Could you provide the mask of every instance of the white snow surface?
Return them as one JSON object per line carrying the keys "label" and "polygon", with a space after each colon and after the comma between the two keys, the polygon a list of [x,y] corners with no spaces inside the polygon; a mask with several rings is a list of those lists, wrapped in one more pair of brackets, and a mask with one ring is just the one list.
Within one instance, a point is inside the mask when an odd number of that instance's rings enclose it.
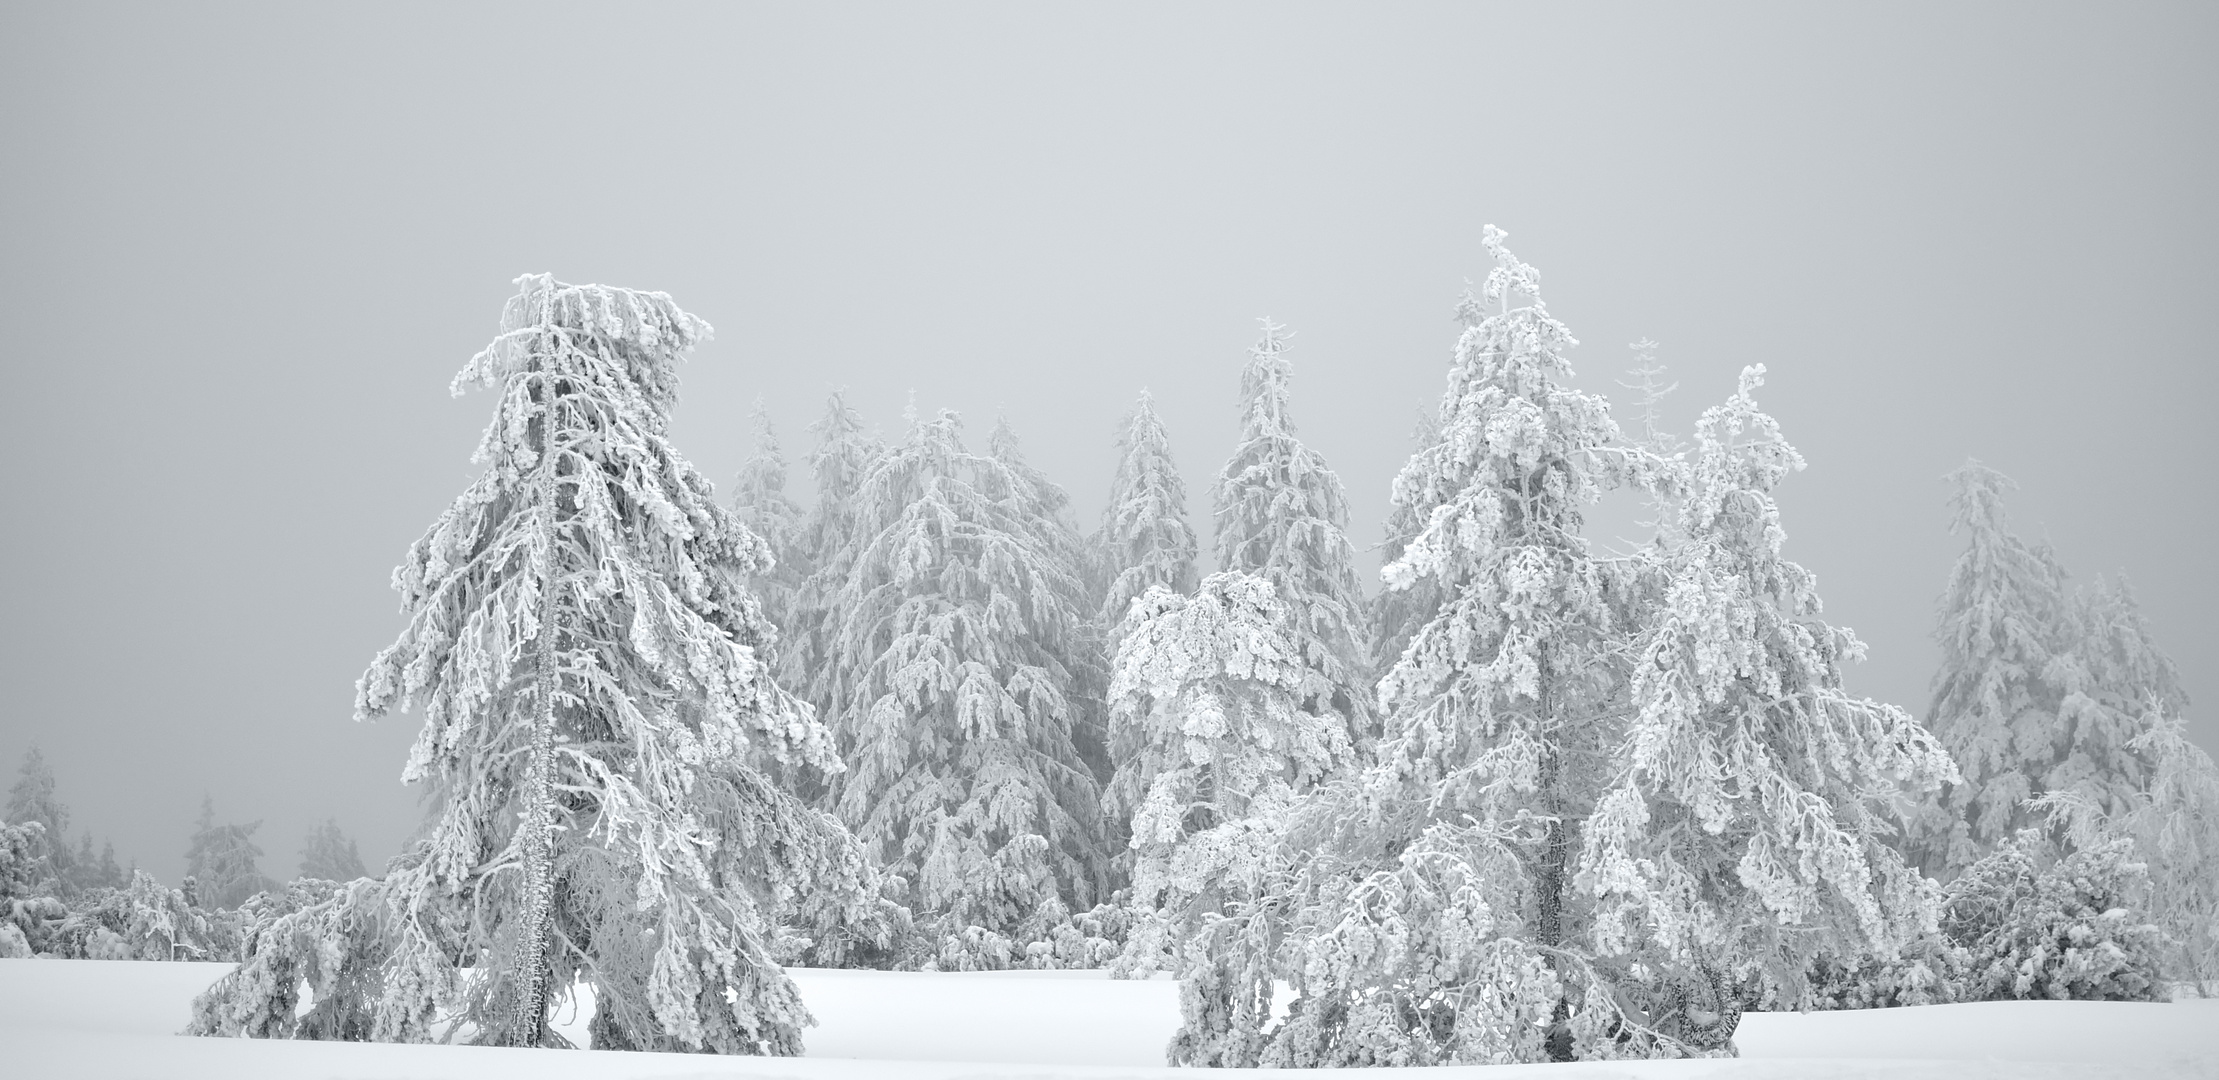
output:
{"label": "white snow surface", "polygon": [[[336,1080],[407,1077],[425,1080],[627,1080],[761,1077],[788,1080],[958,1080],[962,1078],[1163,1078],[1194,1073],[1161,1066],[1163,1047],[1177,1023],[1177,984],[1168,980],[1113,981],[1096,972],[898,973],[796,969],[792,973],[819,1025],[807,1033],[808,1057],[778,1059],[639,1053],[198,1038],[180,1036],[192,997],[231,965],[109,961],[0,960],[0,1074],[15,1080],[170,1077],[182,1078],[327,1077]],[[1406,1069],[1317,1070],[1349,1075],[1506,1080],[1756,1080],[1882,1078],[1889,1080],[2031,1080],[2219,1078],[2219,998],[2164,1004],[2084,1002],[1999,1002],[1851,1012],[1745,1015],[1737,1038],[1741,1059]],[[583,1040],[583,1016],[569,1016],[569,1034]]]}

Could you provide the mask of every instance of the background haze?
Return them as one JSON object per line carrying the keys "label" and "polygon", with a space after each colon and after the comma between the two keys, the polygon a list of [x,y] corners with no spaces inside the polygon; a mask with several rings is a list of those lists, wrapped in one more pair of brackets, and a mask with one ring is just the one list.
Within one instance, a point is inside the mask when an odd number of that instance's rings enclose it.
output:
{"label": "background haze", "polygon": [[1812,464],[1781,489],[1790,556],[1817,571],[1829,616],[1872,646],[1850,687],[1924,714],[1934,605],[1960,541],[1947,536],[1942,475],[1975,454],[2022,483],[2010,509],[2021,533],[2050,536],[2078,580],[2127,570],[2160,643],[2182,667],[2195,737],[2216,750],[2213,428],[2219,119],[2219,9],[2209,5],[1764,5],[676,6],[7,5],[0,15],[0,317],[8,328],[0,538],[0,785],[35,741],[52,763],[74,822],[173,883],[204,790],[223,821],[263,819],[264,872],[290,878],[309,824],[335,814],[374,868],[420,816],[398,775],[414,719],[350,723],[353,680],[401,626],[389,569],[467,481],[488,396],[447,397],[451,374],[490,338],[517,273],[663,290],[717,328],[686,369],[675,443],[722,485],[748,452],[750,403],[766,399],[805,501],[807,425],[836,385],[891,436],[906,402],[962,410],[979,445],[1002,412],[1091,528],[1107,495],[1115,424],[1143,385],[1155,391],[1207,539],[1208,480],[1233,446],[1238,368],[1264,314],[1292,326],[1297,426],[1348,484],[1358,547],[1374,545],[1415,415],[1441,393],[1461,283],[1485,276],[1481,224],[1500,224],[1574,334],[1584,385],[1616,394],[1634,338],[1655,337],[1681,386],[1664,415],[1683,434],[1749,362],[1769,365],[1761,400]]}

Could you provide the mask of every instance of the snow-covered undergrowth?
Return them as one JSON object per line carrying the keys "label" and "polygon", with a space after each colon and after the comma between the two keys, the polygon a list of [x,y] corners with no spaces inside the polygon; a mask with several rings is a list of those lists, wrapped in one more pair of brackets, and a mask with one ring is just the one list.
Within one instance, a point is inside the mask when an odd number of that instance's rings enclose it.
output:
{"label": "snow-covered undergrowth", "polygon": [[[1177,1022],[1177,986],[1168,980],[1112,981],[1092,972],[904,973],[795,969],[791,975],[818,1023],[806,1036],[809,1058],[771,1059],[637,1053],[261,1041],[179,1037],[192,997],[229,968],[223,964],[0,960],[0,1062],[7,1076],[84,1080],[114,1077],[371,1077],[622,1080],[657,1077],[776,1077],[819,1080],[878,1077],[900,1080],[967,1077],[1169,1077],[1162,1050]],[[1796,1077],[1954,1080],[2105,1077],[2152,1079],[2219,1077],[2219,998],[2168,1004],[2097,1002],[1998,1002],[1834,1013],[1745,1015],[1738,1038],[1742,1059],[1593,1063],[1402,1070],[1336,1070],[1350,1074],[1583,1080],[1711,1077],[1756,1080]],[[566,1034],[583,1042],[585,1016],[565,1011]]]}

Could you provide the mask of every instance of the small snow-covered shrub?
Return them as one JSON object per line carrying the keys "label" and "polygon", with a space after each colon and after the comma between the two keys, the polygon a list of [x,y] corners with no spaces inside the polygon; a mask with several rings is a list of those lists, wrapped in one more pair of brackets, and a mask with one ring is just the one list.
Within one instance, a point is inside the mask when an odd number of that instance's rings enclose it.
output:
{"label": "small snow-covered shrub", "polygon": [[47,874],[47,827],[31,820],[17,825],[0,824],[0,956],[38,956],[68,912],[50,893],[54,883]]}
{"label": "small snow-covered shrub", "polygon": [[1135,913],[1129,905],[1129,894],[1121,891],[1109,900],[1087,911],[1074,913],[1048,926],[1043,937],[1027,944],[1024,967],[1038,969],[1098,969],[1108,967],[1122,953],[1134,927]]}
{"label": "small snow-covered shrub", "polygon": [[[187,1034],[237,1037],[427,1041],[437,1018],[453,1011],[460,998],[460,981],[445,960],[457,942],[435,911],[425,920],[400,911],[387,884],[360,878],[322,900],[294,910],[271,914],[247,935],[251,945],[238,968],[195,999]],[[304,983],[315,1005],[299,1010]]]}
{"label": "small snow-covered shrub", "polygon": [[0,959],[32,958],[36,955],[22,931],[12,922],[0,922]]}
{"label": "small snow-covered shrub", "polygon": [[12,825],[0,821],[0,899],[11,899],[32,894],[43,878],[44,826],[35,820]]}
{"label": "small snow-covered shrub", "polygon": [[934,971],[1033,970],[1090,970],[1110,967],[1124,949],[1136,917],[1122,893],[1086,911],[1073,913],[1054,902],[1044,903],[1034,917],[1021,923],[1011,935],[974,925],[961,925],[944,918],[926,934],[920,935],[901,960],[900,967]]}
{"label": "small snow-covered shrub", "polygon": [[45,830],[43,824],[34,820],[12,825],[0,822],[0,957],[37,956],[49,950],[52,938],[69,913],[61,901],[52,894],[58,886],[46,858]]}
{"label": "small snow-covered shrub", "polygon": [[2147,867],[2134,859],[2133,843],[2125,838],[2106,838],[2061,857],[2050,857],[2040,832],[2028,829],[1971,866],[1945,889],[1941,928],[1950,941],[1966,950],[1968,964],[1962,1000],[2053,999],[2155,1001],[2165,996],[2161,972],[2167,946],[2162,932],[2140,914],[2147,891]]}
{"label": "small snow-covered shrub", "polygon": [[1807,995],[1800,1006],[1813,1010],[1865,1009],[1952,1003],[1959,1000],[1970,953],[1936,933],[1917,937],[1894,957],[1867,956],[1844,958],[1822,955],[1814,961],[1807,977]]}
{"label": "small snow-covered shrub", "polygon": [[54,930],[46,950],[60,958],[167,961],[235,958],[237,934],[230,928],[235,919],[230,913],[208,913],[192,907],[181,890],[167,888],[143,870],[135,870],[128,887],[96,890],[85,895]]}

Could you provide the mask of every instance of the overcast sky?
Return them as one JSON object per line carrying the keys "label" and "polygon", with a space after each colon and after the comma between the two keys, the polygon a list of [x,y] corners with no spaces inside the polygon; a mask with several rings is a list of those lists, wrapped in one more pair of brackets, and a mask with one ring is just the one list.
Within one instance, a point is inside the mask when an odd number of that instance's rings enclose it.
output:
{"label": "overcast sky", "polygon": [[335,815],[373,865],[394,853],[420,812],[398,776],[415,721],[351,722],[353,680],[402,626],[389,570],[475,472],[468,459],[492,400],[447,395],[451,374],[490,338],[518,273],[666,291],[717,329],[688,365],[673,438],[710,477],[727,484],[748,449],[747,409],[760,394],[797,462],[827,390],[840,385],[891,436],[906,400],[962,411],[980,443],[1000,412],[1092,526],[1107,494],[1115,423],[1144,385],[1154,391],[1206,530],[1208,480],[1233,446],[1238,367],[1263,315],[1292,327],[1296,425],[1348,485],[1358,547],[1374,545],[1415,415],[1442,392],[1462,283],[1485,276],[1482,224],[1502,226],[1582,345],[1572,356],[1586,388],[1617,392],[1633,339],[1655,337],[1681,385],[1664,418],[1684,432],[1750,362],[1770,368],[1760,399],[1811,463],[1781,489],[1790,555],[1817,572],[1828,615],[1870,643],[1850,688],[1925,713],[1935,601],[1961,542],[1947,535],[1943,474],[1974,454],[2020,481],[2010,512],[2025,534],[2049,537],[2079,581],[2124,570],[2187,683],[2198,740],[2219,748],[2214,353],[2219,350],[2219,6],[2008,4],[656,6],[10,4],[0,10],[0,321],[5,321],[0,786],[35,741],[49,757],[76,822],[173,882],[204,791],[223,820],[263,820],[264,871],[290,878],[310,824]]}

